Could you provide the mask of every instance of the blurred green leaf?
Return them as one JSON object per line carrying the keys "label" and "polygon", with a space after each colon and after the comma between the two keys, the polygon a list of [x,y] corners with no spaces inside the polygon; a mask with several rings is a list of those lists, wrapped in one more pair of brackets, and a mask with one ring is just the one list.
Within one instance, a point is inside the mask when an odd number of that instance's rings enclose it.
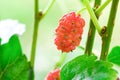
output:
{"label": "blurred green leaf", "polygon": [[21,54],[23,53],[22,52],[19,40],[17,35],[15,35],[11,37],[8,43],[1,45],[0,46],[0,80],[27,80],[28,78],[28,73],[29,67],[26,56]]}
{"label": "blurred green leaf", "polygon": [[76,58],[64,65],[62,69],[61,68],[60,76],[61,80],[114,80],[117,78],[117,74],[116,76],[117,72],[113,69],[112,68],[112,64],[108,62],[104,61],[96,61],[96,56],[93,55],[89,57],[87,55],[83,55],[81,56],[80,56]]}
{"label": "blurred green leaf", "polygon": [[120,66],[120,46],[115,46],[117,47],[112,48],[111,52],[109,53],[107,59],[111,62]]}

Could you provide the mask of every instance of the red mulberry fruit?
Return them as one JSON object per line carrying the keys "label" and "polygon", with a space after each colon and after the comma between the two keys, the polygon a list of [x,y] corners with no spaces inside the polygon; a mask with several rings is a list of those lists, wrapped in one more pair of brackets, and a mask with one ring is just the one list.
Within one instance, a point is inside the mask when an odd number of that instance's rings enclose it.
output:
{"label": "red mulberry fruit", "polygon": [[60,69],[56,69],[56,70],[50,72],[47,76],[45,80],[60,80]]}
{"label": "red mulberry fruit", "polygon": [[57,49],[62,51],[63,52],[69,52],[75,49],[77,45],[78,46],[79,45],[81,40],[83,31],[83,26],[84,28],[85,23],[84,19],[79,16],[81,15],[74,13],[76,12],[72,12],[70,13],[69,13],[65,15],[59,20],[59,24],[56,30],[56,34],[55,43],[57,45]]}

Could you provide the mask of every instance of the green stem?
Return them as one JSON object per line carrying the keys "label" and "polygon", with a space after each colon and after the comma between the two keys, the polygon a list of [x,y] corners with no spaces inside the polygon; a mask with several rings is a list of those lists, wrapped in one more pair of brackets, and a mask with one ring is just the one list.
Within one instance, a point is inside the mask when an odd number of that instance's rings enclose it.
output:
{"label": "green stem", "polygon": [[39,4],[38,0],[35,0],[34,3],[34,29],[32,41],[32,47],[31,51],[30,64],[29,72],[29,76],[28,80],[34,80],[34,63],[36,51],[37,39],[38,33],[39,19],[40,18],[39,15]]}
{"label": "green stem", "polygon": [[106,0],[106,2],[98,8],[97,8],[95,12],[97,16],[98,15],[104,10],[104,8],[113,0]]}
{"label": "green stem", "polygon": [[[96,30],[94,25],[91,19],[90,22],[90,26],[88,34],[86,46],[85,50],[85,54],[90,55],[92,54],[92,50],[94,41],[95,35]],[[101,0],[97,1],[95,0],[94,7],[96,9],[100,6],[101,2]],[[98,18],[98,17],[97,16],[97,18]]]}
{"label": "green stem", "polygon": [[0,46],[1,44],[2,39],[0,37]]}
{"label": "green stem", "polygon": [[90,5],[88,0],[84,0],[84,4],[85,4],[88,11],[93,22],[95,26],[95,27],[100,35],[101,35],[101,28],[99,24],[96,16],[93,10]]}
{"label": "green stem", "polygon": [[105,34],[103,34],[102,39],[102,47],[100,59],[102,60],[106,60],[107,55],[109,50],[111,39],[114,26],[115,22],[115,19],[117,11],[119,0],[113,0],[112,3],[110,14],[108,22],[107,27]]}
{"label": "green stem", "polygon": [[61,66],[64,62],[67,55],[67,53],[62,53],[60,57],[60,60],[55,64],[54,69],[60,68]]}
{"label": "green stem", "polygon": [[39,5],[38,7],[39,3],[38,5],[38,0],[35,0],[34,7],[35,5],[34,10],[35,13],[34,18],[34,26],[33,39],[32,44],[31,55],[30,64],[31,62],[31,67],[34,68],[34,63],[36,50],[37,40],[38,32],[38,28],[40,20],[44,18],[44,17],[48,12],[52,6],[55,1],[56,0],[52,0],[50,4],[49,4],[45,10],[44,14],[40,13],[39,12]]}
{"label": "green stem", "polygon": [[34,68],[34,63],[36,50],[36,46],[38,33],[39,19],[39,4],[38,0],[35,0],[34,3],[34,13],[35,11],[34,18],[34,27],[33,38],[31,39],[33,39],[32,43],[31,56],[30,63],[32,68]]}
{"label": "green stem", "polygon": [[34,2],[34,13],[35,11],[34,16],[34,29],[33,36],[32,40],[33,38],[32,44],[31,53],[30,62],[30,66],[29,79],[27,80],[34,80],[34,64],[35,60],[36,48],[37,43],[38,31],[39,23],[48,12],[51,7],[53,4],[53,2],[56,0],[52,0],[52,1],[45,11],[45,12],[43,15],[42,12],[39,12],[39,2],[40,1],[36,0]]}

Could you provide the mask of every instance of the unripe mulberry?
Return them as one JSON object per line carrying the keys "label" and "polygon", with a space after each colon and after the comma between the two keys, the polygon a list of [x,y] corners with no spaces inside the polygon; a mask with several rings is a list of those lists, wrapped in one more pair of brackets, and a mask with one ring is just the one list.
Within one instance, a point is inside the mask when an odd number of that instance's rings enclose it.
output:
{"label": "unripe mulberry", "polygon": [[77,45],[78,46],[79,45],[81,40],[83,31],[83,26],[84,28],[85,23],[84,19],[79,16],[81,15],[74,13],[76,12],[72,12],[70,13],[69,13],[65,15],[59,20],[59,24],[56,30],[56,34],[55,43],[57,45],[57,49],[62,51],[63,52],[69,52],[75,49]]}
{"label": "unripe mulberry", "polygon": [[56,69],[56,70],[50,72],[47,76],[45,80],[60,80],[60,69]]}

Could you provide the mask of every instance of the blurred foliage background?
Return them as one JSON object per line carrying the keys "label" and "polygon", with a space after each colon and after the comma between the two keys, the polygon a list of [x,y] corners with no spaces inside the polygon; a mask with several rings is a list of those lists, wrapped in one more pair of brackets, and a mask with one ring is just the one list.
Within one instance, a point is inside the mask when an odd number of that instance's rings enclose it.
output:
{"label": "blurred foliage background", "polygon": [[[84,6],[84,5],[77,0],[56,0],[56,1],[48,13],[40,23],[39,28],[37,47],[35,65],[35,80],[44,80],[44,79],[47,74],[47,73],[53,69],[55,64],[59,59],[61,53],[62,52],[57,50],[55,44],[54,46],[55,30],[58,24],[58,22],[62,15],[72,11],[77,11],[85,7]],[[14,19],[18,20],[22,23],[26,24],[26,32],[21,36],[20,37],[21,44],[23,51],[26,55],[29,61],[30,57],[31,45],[33,31],[34,13],[34,0],[0,0],[0,20],[7,19]],[[120,4],[119,7],[117,14],[115,25],[110,50],[113,46],[120,45],[120,22]],[[89,27],[89,16],[87,11],[86,10],[80,15],[86,20],[86,24],[84,29],[83,38],[80,45],[85,46],[86,42],[87,34]],[[110,8],[110,4],[108,5],[102,13],[102,14],[99,21],[102,26],[105,26],[107,23],[109,15]],[[101,47],[101,39],[97,34],[95,39],[94,50],[99,57],[99,55]],[[77,49],[70,53],[72,54],[68,54],[65,62],[66,62],[78,55],[83,54],[83,52],[81,49],[77,48],[75,48]],[[39,10],[42,11],[45,9],[51,0],[39,0]],[[91,5],[92,5],[94,0],[92,0]]]}

